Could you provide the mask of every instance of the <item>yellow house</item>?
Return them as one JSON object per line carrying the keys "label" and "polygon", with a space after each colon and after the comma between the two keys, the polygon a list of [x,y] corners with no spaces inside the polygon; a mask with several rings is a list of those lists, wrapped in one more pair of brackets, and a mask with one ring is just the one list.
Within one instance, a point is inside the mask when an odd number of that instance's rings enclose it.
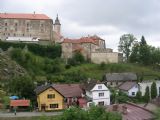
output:
{"label": "yellow house", "polygon": [[80,97],[81,99],[82,95],[82,91],[83,92],[79,84],[51,84],[49,85],[43,85],[36,88],[35,91],[37,96],[37,100],[38,106],[39,111],[43,111],[60,110],[65,109],[65,108],[77,103]]}
{"label": "yellow house", "polygon": [[56,110],[60,110],[64,109],[64,99],[63,95],[62,95],[51,86],[42,86],[42,87],[37,90],[36,89],[37,97],[38,107],[39,111],[47,111]]}

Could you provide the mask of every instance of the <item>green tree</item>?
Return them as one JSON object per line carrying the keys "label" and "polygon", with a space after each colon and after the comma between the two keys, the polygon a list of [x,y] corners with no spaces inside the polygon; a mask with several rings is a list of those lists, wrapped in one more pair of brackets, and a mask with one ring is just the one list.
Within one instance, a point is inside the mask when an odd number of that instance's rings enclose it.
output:
{"label": "green tree", "polygon": [[134,46],[132,48],[131,54],[129,58],[129,61],[132,63],[138,63],[139,61],[139,50],[140,46],[139,43],[138,43],[134,44]]}
{"label": "green tree", "polygon": [[136,98],[140,103],[142,100],[142,95],[141,91],[138,91],[136,94]]}
{"label": "green tree", "polygon": [[148,46],[146,41],[144,37],[145,36],[142,36],[140,44],[139,55],[139,59],[141,64],[147,65],[151,64],[151,47],[149,45]]}
{"label": "green tree", "polygon": [[144,100],[144,101],[148,103],[150,100],[150,93],[149,86],[147,86],[145,91]]}
{"label": "green tree", "polygon": [[132,47],[134,43],[134,41],[137,39],[133,36],[135,35],[129,34],[125,34],[121,36],[120,39],[118,49],[121,53],[122,51],[124,55],[127,62],[128,62],[128,59],[130,55]]}
{"label": "green tree", "polygon": [[151,86],[151,98],[153,99],[157,97],[157,87],[155,82],[153,82]]}
{"label": "green tree", "polygon": [[14,95],[17,95],[22,98],[25,98],[33,100],[35,98],[34,89],[35,89],[33,81],[31,78],[32,77],[26,76],[21,76],[23,77],[18,77],[14,78],[11,80],[10,81],[8,86],[9,90],[10,93]]}

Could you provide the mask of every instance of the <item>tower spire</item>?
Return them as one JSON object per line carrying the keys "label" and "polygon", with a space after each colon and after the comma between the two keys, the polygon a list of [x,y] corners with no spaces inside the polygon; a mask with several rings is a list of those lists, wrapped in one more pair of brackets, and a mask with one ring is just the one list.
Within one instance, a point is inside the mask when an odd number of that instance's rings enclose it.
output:
{"label": "tower spire", "polygon": [[58,13],[55,21],[55,25],[61,25],[58,17]]}

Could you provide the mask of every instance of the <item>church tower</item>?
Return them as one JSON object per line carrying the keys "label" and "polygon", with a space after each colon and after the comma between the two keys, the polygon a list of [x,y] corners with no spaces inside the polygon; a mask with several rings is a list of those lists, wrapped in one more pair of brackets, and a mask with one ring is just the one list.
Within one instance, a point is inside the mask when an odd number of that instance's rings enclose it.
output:
{"label": "church tower", "polygon": [[61,35],[61,25],[58,17],[58,13],[54,24],[54,31],[59,35]]}

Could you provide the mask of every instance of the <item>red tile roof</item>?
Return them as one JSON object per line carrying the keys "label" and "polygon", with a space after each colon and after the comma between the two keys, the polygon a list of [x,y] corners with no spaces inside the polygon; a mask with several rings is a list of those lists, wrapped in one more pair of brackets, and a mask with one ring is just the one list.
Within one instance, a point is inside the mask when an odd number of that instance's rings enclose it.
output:
{"label": "red tile roof", "polygon": [[16,107],[14,106],[30,106],[30,100],[11,100],[10,102],[10,106]]}
{"label": "red tile roof", "polygon": [[89,43],[98,44],[98,39],[97,39],[90,37],[83,37],[79,39],[67,39],[69,38],[63,39],[65,40],[61,43],[76,43],[74,44],[78,43],[76,44],[85,43]]}
{"label": "red tile roof", "polygon": [[[150,111],[144,108],[132,103],[127,103],[125,104],[119,104],[117,110],[117,112],[123,113],[123,106],[126,105],[124,106],[128,109],[127,110],[126,114],[122,114],[122,116],[123,120],[150,120],[154,118],[154,116],[153,112]],[[108,110],[111,111],[116,111],[114,110],[113,109],[113,105],[112,105],[108,107]]]}
{"label": "red tile roof", "polygon": [[47,16],[48,15],[42,14],[28,14],[24,13],[26,14],[22,13],[24,14],[20,13],[0,13],[0,18],[13,19],[44,19],[42,20],[52,19]]}

